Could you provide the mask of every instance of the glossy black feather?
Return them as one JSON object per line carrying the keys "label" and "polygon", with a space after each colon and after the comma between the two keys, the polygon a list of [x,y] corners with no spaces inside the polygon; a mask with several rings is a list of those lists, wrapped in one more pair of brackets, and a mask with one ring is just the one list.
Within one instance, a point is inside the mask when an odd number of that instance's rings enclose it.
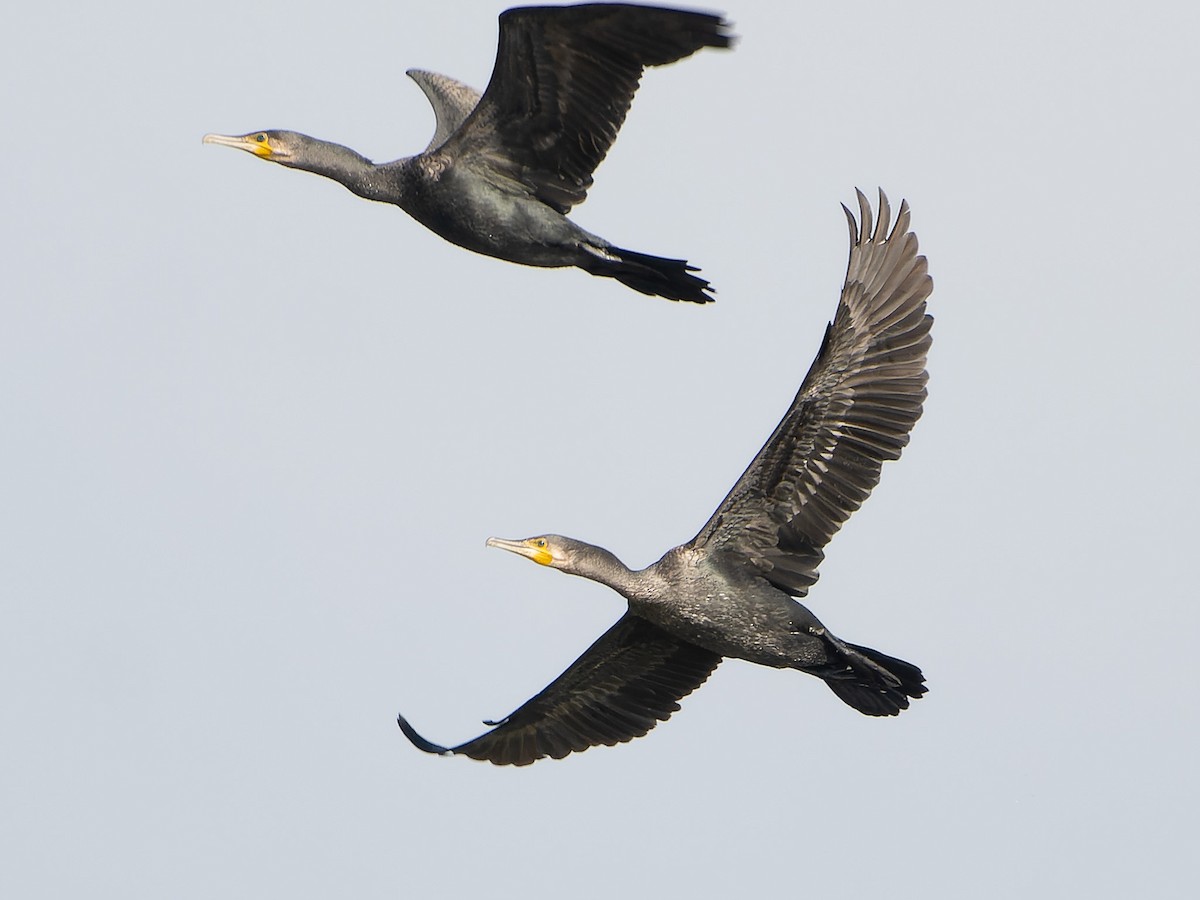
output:
{"label": "glossy black feather", "polygon": [[422,737],[400,716],[397,721],[406,736],[419,748],[431,753],[460,754],[501,765],[526,765],[546,756],[560,758],[598,744],[612,745],[640,737],[680,708],[677,701],[702,684],[719,663],[722,657],[675,637],[636,615],[626,614],[552,683],[485,734],[452,748],[436,745]]}
{"label": "glossy black feather", "polygon": [[595,169],[605,157],[625,119],[645,67],[664,65],[684,58],[704,47],[729,47],[731,40],[721,16],[684,10],[620,4],[583,4],[574,6],[513,8],[501,14],[499,44],[493,73],[481,100],[462,128],[444,146],[446,153],[470,165],[472,157],[530,187],[538,198],[563,214],[585,199]]}

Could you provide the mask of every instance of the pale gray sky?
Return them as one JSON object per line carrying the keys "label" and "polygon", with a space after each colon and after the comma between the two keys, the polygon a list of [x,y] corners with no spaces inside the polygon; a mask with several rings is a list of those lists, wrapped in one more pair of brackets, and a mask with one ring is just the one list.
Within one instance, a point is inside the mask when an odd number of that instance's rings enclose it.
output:
{"label": "pale gray sky", "polygon": [[[522,269],[448,246],[393,208],[361,201],[334,183],[200,143],[201,134],[283,126],[347,144],[380,161],[423,149],[434,120],[406,67],[429,67],[483,87],[491,70],[500,3],[207,3],[27,4],[6,13],[0,54],[4,257],[0,327],[0,896],[15,898],[605,897],[880,894],[895,898],[1188,896],[1196,837],[1195,536],[1198,360],[1197,12],[1194,4],[882,2],[820,5],[745,1],[726,9],[742,42],[647,75],[622,134],[575,221],[625,247],[695,261],[720,291],[714,307],[674,305],[577,272]],[[515,771],[425,756],[393,724],[398,709],[434,741],[465,740],[542,688],[621,613],[615,593],[484,548],[485,538],[555,531],[603,544],[637,567],[695,533],[779,420],[818,346],[844,273],[848,242],[840,208],[858,186],[907,199],[935,281],[930,397],[906,454],[831,545],[809,605],[840,636],[919,663],[931,693],[896,721],[858,717],[814,679],[727,661],[676,717],[641,740]]]}

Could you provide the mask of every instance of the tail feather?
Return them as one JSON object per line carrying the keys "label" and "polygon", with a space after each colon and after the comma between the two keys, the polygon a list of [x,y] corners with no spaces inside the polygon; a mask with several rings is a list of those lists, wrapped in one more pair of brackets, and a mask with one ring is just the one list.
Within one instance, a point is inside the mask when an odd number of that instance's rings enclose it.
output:
{"label": "tail feather", "polygon": [[847,664],[846,670],[834,675],[824,675],[826,684],[844,702],[864,714],[874,716],[893,716],[908,708],[910,699],[918,699],[927,692],[923,674],[917,666],[866,647],[838,642]]}
{"label": "tail feather", "polygon": [[595,275],[610,277],[643,294],[674,300],[704,304],[716,300],[711,294],[716,292],[706,280],[691,273],[699,271],[685,260],[663,258],[609,246],[600,255],[589,248],[590,257],[580,267]]}

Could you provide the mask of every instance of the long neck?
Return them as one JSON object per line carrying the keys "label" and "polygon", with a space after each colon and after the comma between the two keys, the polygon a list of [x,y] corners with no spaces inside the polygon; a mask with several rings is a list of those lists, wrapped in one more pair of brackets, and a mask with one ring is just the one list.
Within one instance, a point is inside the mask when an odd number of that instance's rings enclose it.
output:
{"label": "long neck", "polygon": [[652,599],[656,591],[656,580],[650,570],[635,571],[630,569],[611,552],[601,547],[589,546],[587,553],[581,556],[573,573],[607,585],[628,599]]}
{"label": "long neck", "polygon": [[400,203],[403,193],[401,183],[394,175],[394,163],[386,167],[378,166],[352,149],[335,143],[310,138],[303,159],[292,165],[334,180],[342,184],[354,193],[364,198],[383,202]]}

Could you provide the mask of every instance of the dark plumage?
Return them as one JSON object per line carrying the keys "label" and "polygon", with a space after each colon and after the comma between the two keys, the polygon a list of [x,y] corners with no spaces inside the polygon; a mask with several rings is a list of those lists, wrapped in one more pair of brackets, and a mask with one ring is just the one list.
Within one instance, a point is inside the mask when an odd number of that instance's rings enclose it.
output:
{"label": "dark plumage", "polygon": [[642,571],[631,571],[607,550],[553,534],[515,542],[493,538],[487,542],[557,569],[607,584],[628,600],[628,612],[552,684],[486,734],[450,749],[424,740],[401,716],[399,726],[418,748],[431,752],[461,754],[499,764],[525,765],[545,756],[559,757],[601,743],[610,745],[643,735],[678,708],[677,701],[703,683],[724,656],[769,666],[796,669],[821,677],[842,701],[868,716],[894,716],[925,693],[924,678],[917,666],[835,637],[798,599],[816,582],[824,546],[878,482],[883,461],[898,458],[923,407],[932,318],[924,312],[932,286],[903,202],[890,233],[891,210],[882,191],[877,225],[864,195],[858,194],[862,230],[848,209],[851,256],[838,308],[817,356],[784,419],[697,536]]}
{"label": "dark plumage", "polygon": [[720,16],[690,11],[619,4],[584,4],[575,6],[516,8],[501,14],[499,43],[493,75],[482,96],[467,86],[431,72],[409,71],[433,104],[438,126],[429,148],[415,156],[376,165],[351,149],[290,131],[263,131],[237,136],[207,134],[203,140],[247,150],[264,159],[332,178],[363,198],[396,204],[418,221],[447,240],[475,252],[531,266],[548,267],[576,266],[593,274],[611,277],[644,294],[700,303],[711,302],[710,285],[684,260],[659,258],[619,248],[575,225],[564,215],[586,198],[593,173],[617,137],[645,67],[664,65],[686,57],[704,47],[728,47],[732,41]]}

